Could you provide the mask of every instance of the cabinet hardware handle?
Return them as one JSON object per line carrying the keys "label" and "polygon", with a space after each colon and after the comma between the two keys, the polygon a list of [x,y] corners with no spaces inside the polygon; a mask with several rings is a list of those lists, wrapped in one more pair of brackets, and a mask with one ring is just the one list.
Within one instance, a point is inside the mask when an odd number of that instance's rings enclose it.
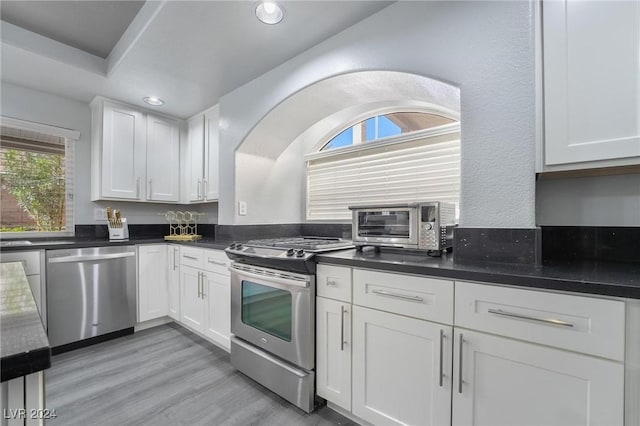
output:
{"label": "cabinet hardware handle", "polygon": [[337,287],[338,285],[337,281],[333,280],[334,279],[327,278],[326,285],[332,287]]}
{"label": "cabinet hardware handle", "polygon": [[444,330],[440,329],[440,352],[439,373],[439,386],[443,388],[443,357],[444,335]]}
{"label": "cabinet hardware handle", "polygon": [[198,298],[202,298],[202,272],[198,272]]}
{"label": "cabinet hardware handle", "polygon": [[464,341],[462,332],[461,334],[460,332],[459,339],[459,369],[458,386],[458,390],[459,394],[462,394],[462,389],[463,381],[462,377],[463,371],[463,345]]}
{"label": "cabinet hardware handle", "polygon": [[197,199],[200,200],[201,198],[201,187],[202,183],[200,179],[198,179],[197,184]]}
{"label": "cabinet hardware handle", "polygon": [[201,288],[202,286],[201,295],[201,299],[202,297],[203,301],[206,296],[205,289],[205,285],[206,273],[202,271],[201,276],[202,277],[201,280],[202,281]]}
{"label": "cabinet hardware handle", "polygon": [[492,314],[497,315],[528,320],[540,322],[553,325],[568,327],[574,327],[573,323],[551,318],[541,318],[523,315],[506,311],[499,309],[488,309],[488,312]]}
{"label": "cabinet hardware handle", "polygon": [[207,179],[204,179],[203,182],[203,197],[204,201],[207,201],[207,191],[208,183]]}
{"label": "cabinet hardware handle", "polygon": [[150,200],[152,199],[152,179],[149,179],[148,186],[148,190],[147,199]]}
{"label": "cabinet hardware handle", "polygon": [[136,198],[140,199],[140,178],[139,176],[136,180]]}
{"label": "cabinet hardware handle", "polygon": [[183,255],[183,258],[185,258],[193,260],[198,260],[198,258],[193,256],[185,255]]}
{"label": "cabinet hardware handle", "polygon": [[394,293],[382,290],[372,290],[372,294],[373,293],[380,295],[389,297],[393,297],[408,300],[417,301],[421,302],[425,300],[421,297],[412,295],[407,295]]}
{"label": "cabinet hardware handle", "polygon": [[341,349],[341,351],[344,351],[344,344],[346,343],[344,337],[344,316],[347,312],[342,304],[341,306],[341,335],[340,337],[341,341],[340,345]]}
{"label": "cabinet hardware handle", "polygon": [[223,266],[227,266],[227,264],[225,262],[221,261],[219,261],[209,258],[208,261],[210,263]]}

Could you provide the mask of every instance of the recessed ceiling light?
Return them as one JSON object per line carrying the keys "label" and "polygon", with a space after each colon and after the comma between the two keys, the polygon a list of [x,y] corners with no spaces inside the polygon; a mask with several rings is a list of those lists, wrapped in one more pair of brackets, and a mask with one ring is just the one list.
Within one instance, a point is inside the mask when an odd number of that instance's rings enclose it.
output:
{"label": "recessed ceiling light", "polygon": [[283,20],[284,15],[284,11],[282,7],[275,2],[269,1],[265,1],[260,3],[256,6],[255,11],[256,17],[262,22],[270,25],[277,24]]}
{"label": "recessed ceiling light", "polygon": [[147,97],[143,98],[144,102],[153,106],[160,106],[164,104],[165,102],[161,99],[157,97],[153,96],[149,96],[151,97]]}

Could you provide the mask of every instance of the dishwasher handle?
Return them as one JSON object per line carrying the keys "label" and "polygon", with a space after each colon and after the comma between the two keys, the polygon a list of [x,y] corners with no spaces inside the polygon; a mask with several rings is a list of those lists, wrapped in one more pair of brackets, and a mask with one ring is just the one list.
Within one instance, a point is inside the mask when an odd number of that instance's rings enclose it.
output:
{"label": "dishwasher handle", "polygon": [[126,252],[124,253],[119,253],[99,255],[91,255],[69,256],[64,256],[53,258],[48,259],[48,263],[68,263],[87,262],[103,260],[107,260],[123,258],[130,257],[135,257],[135,252]]}

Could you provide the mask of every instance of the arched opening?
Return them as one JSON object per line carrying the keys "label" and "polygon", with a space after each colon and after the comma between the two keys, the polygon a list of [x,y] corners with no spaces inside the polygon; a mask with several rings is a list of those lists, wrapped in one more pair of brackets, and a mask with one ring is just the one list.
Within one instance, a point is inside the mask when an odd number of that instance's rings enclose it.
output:
{"label": "arched opening", "polygon": [[305,155],[317,151],[334,136],[346,128],[372,116],[403,112],[437,114],[449,120],[460,120],[460,96],[459,89],[449,84],[414,74],[391,71],[367,71],[341,75],[317,82],[297,92],[273,108],[252,130],[237,149],[235,155],[235,201],[252,200],[246,216],[236,216],[236,224],[263,223],[297,223],[306,221],[307,215],[306,164]]}

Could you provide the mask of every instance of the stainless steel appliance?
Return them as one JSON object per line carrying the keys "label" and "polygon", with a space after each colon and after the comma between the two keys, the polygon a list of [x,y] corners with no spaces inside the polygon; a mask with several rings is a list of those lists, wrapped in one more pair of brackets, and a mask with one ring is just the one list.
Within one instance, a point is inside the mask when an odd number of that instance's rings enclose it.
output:
{"label": "stainless steel appliance", "polygon": [[255,240],[245,244],[233,244],[224,251],[235,262],[231,267],[231,361],[234,367],[305,411],[312,412],[315,406],[315,253],[325,251],[352,247],[351,242],[338,239],[297,238],[293,239]]}
{"label": "stainless steel appliance", "polygon": [[119,246],[117,247],[102,247],[60,250],[50,250],[46,251],[47,277],[47,300],[48,336],[52,347],[58,347],[90,338],[134,327],[136,319],[136,255],[135,246]]}
{"label": "stainless steel appliance", "polygon": [[352,237],[354,243],[359,250],[363,246],[390,247],[396,247],[408,249],[424,250],[431,254],[437,255],[452,248],[452,235],[455,222],[455,204],[440,202],[419,202],[413,203],[380,205],[368,206],[353,206],[349,207],[352,211]]}

